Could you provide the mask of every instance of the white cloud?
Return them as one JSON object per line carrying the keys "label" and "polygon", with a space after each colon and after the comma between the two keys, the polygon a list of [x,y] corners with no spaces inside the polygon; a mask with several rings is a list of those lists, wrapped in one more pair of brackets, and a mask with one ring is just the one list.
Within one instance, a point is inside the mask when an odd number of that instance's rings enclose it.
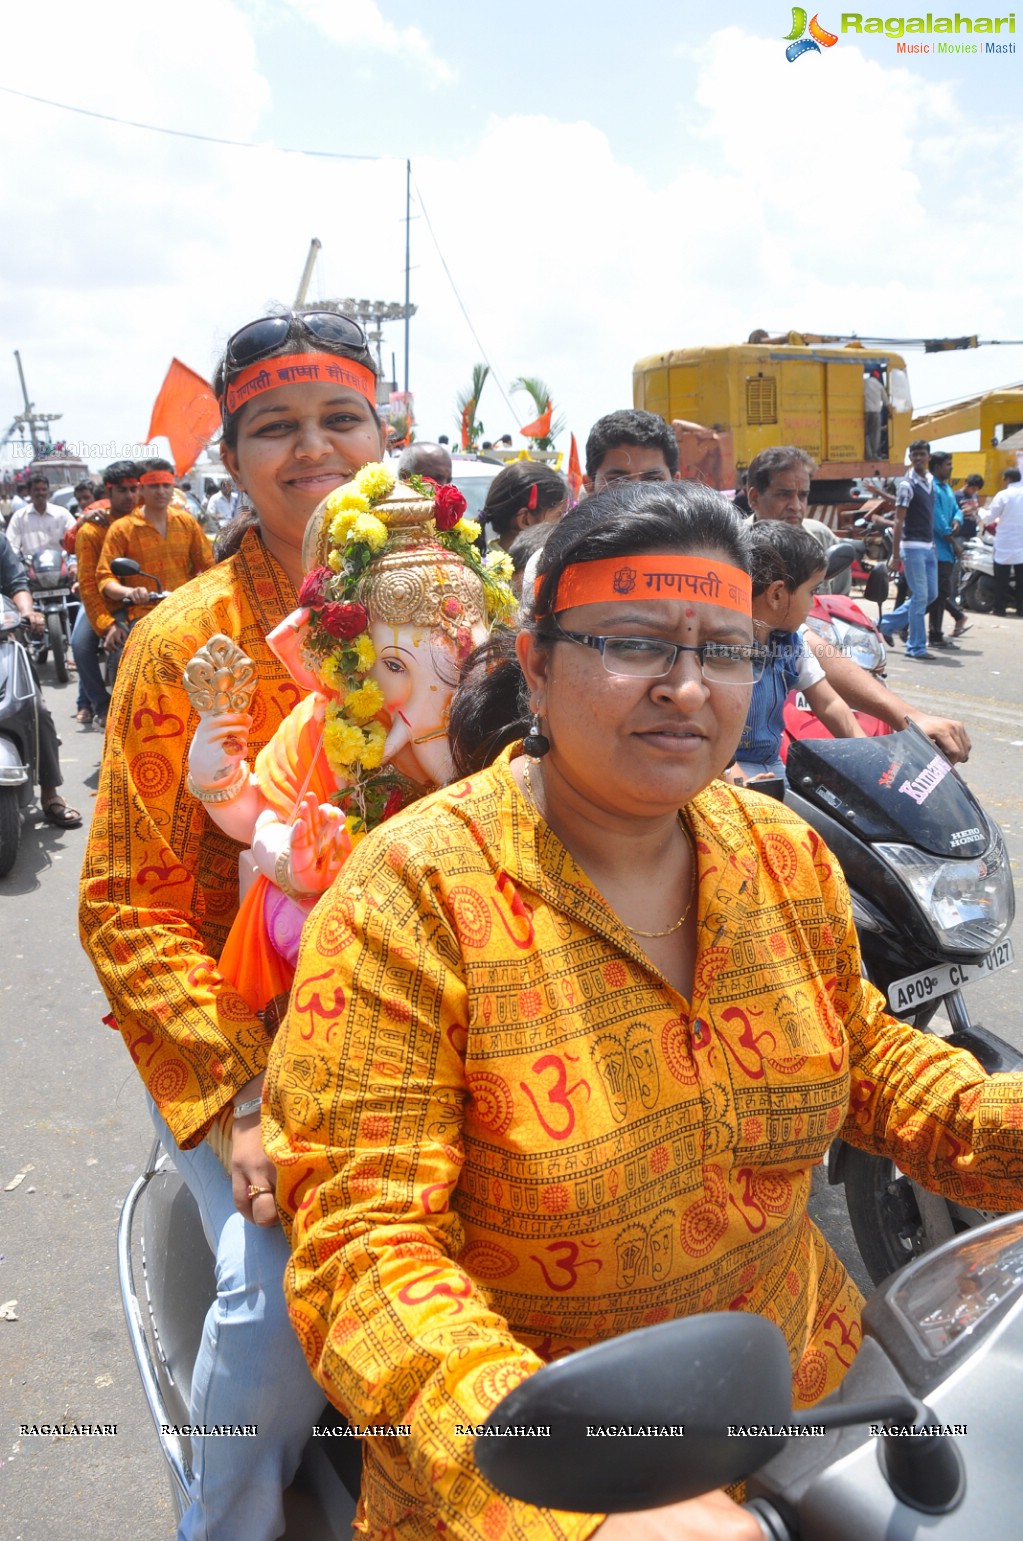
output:
{"label": "white cloud", "polygon": [[[1022,154],[1011,126],[978,128],[962,101],[918,71],[883,68],[848,45],[788,66],[779,46],[726,29],[700,49],[697,85],[677,134],[674,175],[665,185],[622,157],[599,126],[542,116],[494,116],[457,157],[414,157],[413,174],[469,314],[503,383],[531,373],[547,379],[580,442],[597,415],[630,402],[632,364],[646,353],[690,345],[742,342],[754,326],[820,329],[892,336],[1017,335],[1023,214],[1009,193],[1018,183]],[[33,397],[43,410],[63,410],[60,434],[88,442],[138,439],[172,354],[207,375],[226,336],[271,301],[292,300],[311,235],[324,241],[310,296],[401,299],[404,291],[404,164],[342,162],[194,144],[82,119],[0,96],[0,123],[10,141],[32,149],[0,161],[0,204],[9,214],[0,332],[22,351]],[[98,100],[83,84],[82,60],[96,57],[89,30],[113,0],[98,0],[89,12],[57,0],[49,94],[129,116],[244,139],[257,138],[271,89],[259,66],[245,13],[231,0],[180,0],[174,31],[144,12],[131,33],[105,27],[104,77],[117,84]],[[479,356],[417,208],[413,210],[411,363],[421,433],[456,431],[455,397]],[[1023,375],[1023,349],[910,359],[918,402],[949,398]],[[0,357],[0,432],[21,403],[10,351]],[[481,406],[489,434],[515,430],[514,416],[492,381]],[[388,327],[383,360],[402,374],[402,328]],[[521,397],[512,402],[523,422],[532,410]]]}
{"label": "white cloud", "polygon": [[423,78],[426,83],[447,84],[455,79],[455,73],[416,26],[397,27],[385,17],[375,0],[288,0],[289,7],[322,33],[325,38],[348,49],[396,56],[410,63],[427,67]]}

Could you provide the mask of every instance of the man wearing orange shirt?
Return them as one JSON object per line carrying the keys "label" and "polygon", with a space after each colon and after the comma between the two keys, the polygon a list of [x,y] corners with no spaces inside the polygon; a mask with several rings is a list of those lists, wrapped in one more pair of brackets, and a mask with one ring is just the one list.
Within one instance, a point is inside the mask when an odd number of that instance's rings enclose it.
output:
{"label": "man wearing orange shirt", "polygon": [[126,637],[126,630],[111,614],[99,588],[97,570],[106,535],[111,525],[132,512],[139,497],[139,467],[131,461],[118,461],[107,467],[103,474],[103,490],[109,507],[98,507],[86,513],[76,531],[74,544],[81,606],[72,636],[72,648],[80,679],[90,703],[88,718],[79,709],[78,720],[84,723],[96,718],[103,726],[109,702],[109,694],[100,672],[99,648],[104,643],[116,659]]}
{"label": "man wearing orange shirt", "polygon": [[[107,534],[95,574],[102,597],[112,610],[128,606],[144,606],[154,586],[151,581],[132,586],[121,584],[113,575],[110,564],[115,557],[130,557],[155,581],[155,587],[169,591],[179,587],[214,564],[210,544],[194,516],[172,505],[174,467],[166,460],[154,459],[144,462],[138,486],[142,506],[113,524]],[[131,622],[148,612],[148,608],[128,611]]]}

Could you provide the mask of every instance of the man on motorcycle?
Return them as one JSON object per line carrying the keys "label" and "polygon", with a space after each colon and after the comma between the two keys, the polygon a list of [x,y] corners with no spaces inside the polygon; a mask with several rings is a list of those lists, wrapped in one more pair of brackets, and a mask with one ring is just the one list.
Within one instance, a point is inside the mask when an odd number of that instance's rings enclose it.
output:
{"label": "man on motorcycle", "polygon": [[72,636],[72,649],[80,677],[100,725],[104,725],[109,701],[109,694],[100,672],[99,651],[101,643],[117,658],[127,635],[125,627],[110,614],[99,588],[96,573],[106,534],[112,523],[133,511],[139,496],[139,469],[133,461],[118,461],[107,467],[103,474],[104,492],[110,507],[86,514],[79,526],[75,540],[79,592],[82,603]]}
{"label": "man on motorcycle", "polygon": [[49,502],[49,484],[45,476],[39,474],[31,477],[28,487],[30,503],[14,513],[7,528],[7,537],[15,553],[23,558],[37,551],[51,547],[61,548],[66,533],[74,524],[74,517],[66,510]]}
{"label": "man on motorcycle", "polygon": [[212,549],[197,520],[171,503],[174,487],[174,468],[166,460],[154,459],[143,463],[139,484],[141,506],[113,526],[107,534],[97,568],[97,582],[104,600],[113,607],[146,603],[152,590],[144,583],[130,589],[113,578],[110,562],[116,557],[130,557],[166,591],[173,591],[213,565]]}
{"label": "man on motorcycle", "polygon": [[[81,826],[82,818],[78,810],[68,806],[58,789],[63,779],[59,764],[58,741],[52,717],[40,693],[38,708],[40,805],[46,821],[62,828],[75,828]],[[11,600],[35,633],[43,630],[43,617],[33,606],[24,566],[5,535],[0,532],[0,593]]]}

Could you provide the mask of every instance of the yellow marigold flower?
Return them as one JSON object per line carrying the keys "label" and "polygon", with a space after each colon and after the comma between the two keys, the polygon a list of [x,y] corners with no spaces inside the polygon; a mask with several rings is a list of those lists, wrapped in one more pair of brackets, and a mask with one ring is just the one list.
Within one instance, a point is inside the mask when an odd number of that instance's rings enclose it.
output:
{"label": "yellow marigold flower", "polygon": [[343,719],[339,708],[331,707],[328,711],[328,719],[324,732],[324,748],[332,768],[350,767],[358,762],[362,754],[365,742],[361,730]]}
{"label": "yellow marigold flower", "polygon": [[327,564],[333,572],[337,573],[341,570],[343,563],[343,559],[340,552],[336,550],[331,550],[327,556]]}
{"label": "yellow marigold flower", "polygon": [[360,725],[367,723],[379,712],[384,703],[383,693],[375,680],[368,678],[361,687],[353,691],[346,697],[344,705],[345,714]]}
{"label": "yellow marigold flower", "polygon": [[345,826],[353,848],[363,839],[367,833],[364,821],[357,815],[350,814],[346,817]]}
{"label": "yellow marigold flower", "polygon": [[357,542],[362,542],[368,545],[372,551],[379,551],[386,543],[388,536],[387,528],[382,521],[372,514],[364,513],[357,516],[351,532],[351,538]]}
{"label": "yellow marigold flower", "polygon": [[362,766],[369,771],[377,768],[383,763],[383,755],[386,738],[386,731],[380,722],[370,721],[362,731],[365,736],[365,746],[360,757]]}
{"label": "yellow marigold flower", "polygon": [[510,583],[514,575],[514,565],[510,556],[505,551],[496,549],[489,552],[485,560],[485,565],[489,572],[497,579]]}
{"label": "yellow marigold flower", "polygon": [[373,462],[363,466],[354,479],[354,485],[370,502],[384,497],[393,490],[396,478],[391,468],[380,462]]}
{"label": "yellow marigold flower", "polygon": [[320,664],[319,673],[321,679],[328,689],[338,691],[342,689],[345,681],[345,677],[338,658],[335,654],[331,653],[326,656]]}
{"label": "yellow marigold flower", "polygon": [[345,512],[366,512],[369,507],[369,500],[364,494],[360,492],[354,483],[350,483],[336,489],[329,495],[326,504],[326,511],[332,515]]}
{"label": "yellow marigold flower", "polygon": [[481,532],[481,526],[476,520],[461,518],[453,528],[451,533],[461,541],[472,544],[479,539]]}
{"label": "yellow marigold flower", "polygon": [[354,644],[358,658],[358,666],[361,671],[369,670],[376,661],[376,652],[368,632],[363,632],[354,639]]}
{"label": "yellow marigold flower", "polygon": [[347,539],[348,535],[358,516],[357,512],[347,511],[336,513],[330,524],[329,535],[331,541],[337,545],[343,545]]}

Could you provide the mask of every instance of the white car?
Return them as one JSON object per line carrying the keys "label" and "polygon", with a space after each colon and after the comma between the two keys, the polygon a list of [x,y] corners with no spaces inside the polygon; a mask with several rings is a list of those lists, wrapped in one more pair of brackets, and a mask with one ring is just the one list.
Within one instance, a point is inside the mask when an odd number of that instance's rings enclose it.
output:
{"label": "white car", "polygon": [[466,455],[455,454],[453,459],[452,481],[465,496],[467,504],[466,516],[478,520],[491,482],[506,467],[502,464]]}

